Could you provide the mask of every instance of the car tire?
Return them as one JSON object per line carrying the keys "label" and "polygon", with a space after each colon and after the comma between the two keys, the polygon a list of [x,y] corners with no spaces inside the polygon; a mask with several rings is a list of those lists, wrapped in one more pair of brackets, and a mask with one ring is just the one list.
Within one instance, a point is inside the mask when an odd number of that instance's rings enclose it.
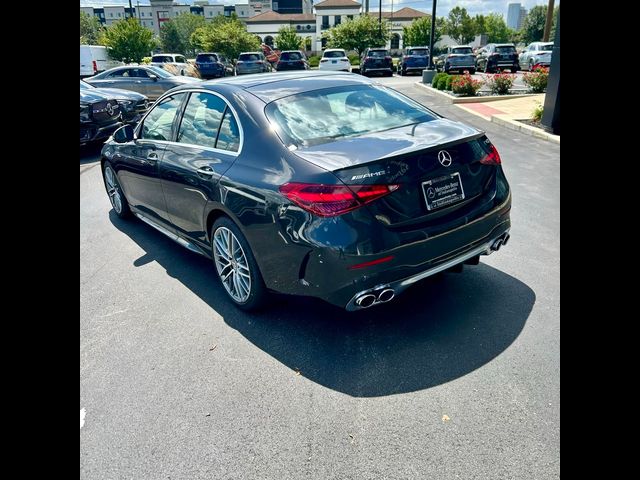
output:
{"label": "car tire", "polygon": [[521,68],[519,64],[515,64],[514,66],[514,70],[510,73],[516,74],[514,73],[517,73]]}
{"label": "car tire", "polygon": [[246,311],[257,310],[266,303],[268,293],[255,258],[247,241],[237,225],[227,217],[220,217],[215,222],[211,231],[211,244],[213,261],[217,276],[228,297],[239,308]]}
{"label": "car tire", "polygon": [[109,162],[105,162],[103,169],[103,179],[108,196],[112,206],[113,210],[119,218],[126,219],[131,217],[131,211],[127,200],[117,178],[117,176],[113,167]]}
{"label": "car tire", "polygon": [[468,70],[470,75],[474,75],[476,73],[476,69],[475,68],[471,68],[469,69]]}
{"label": "car tire", "polygon": [[487,74],[491,73],[491,70],[488,65],[488,62],[486,62],[484,66],[483,72]]}

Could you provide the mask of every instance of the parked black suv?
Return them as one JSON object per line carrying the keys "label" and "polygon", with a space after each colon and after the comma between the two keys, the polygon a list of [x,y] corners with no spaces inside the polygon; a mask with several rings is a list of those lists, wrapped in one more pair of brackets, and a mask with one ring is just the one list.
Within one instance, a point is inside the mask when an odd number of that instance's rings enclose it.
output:
{"label": "parked black suv", "polygon": [[306,56],[300,51],[294,50],[292,51],[285,51],[281,52],[279,59],[275,66],[276,71],[293,70],[309,70],[309,65]]}
{"label": "parked black suv", "polygon": [[407,47],[404,52],[398,66],[398,75],[407,75],[409,72],[414,71],[420,73],[429,66],[429,47],[424,46],[422,47]]}
{"label": "parked black suv", "polygon": [[218,53],[200,53],[196,55],[195,64],[200,74],[203,79],[224,77],[225,75],[234,75],[234,68],[232,63],[222,55]]}
{"label": "parked black suv", "polygon": [[378,72],[391,77],[393,73],[393,62],[388,50],[384,48],[367,48],[362,56],[360,64],[360,73],[363,75],[368,76],[369,73]]}
{"label": "parked black suv", "polygon": [[80,88],[80,145],[108,138],[112,133],[123,125],[122,116],[118,102],[115,98],[93,90]]}
{"label": "parked black suv", "polygon": [[513,73],[520,70],[519,59],[515,46],[512,44],[488,44],[477,52],[475,64],[477,70],[481,70],[486,73],[491,73],[501,69],[509,69]]}

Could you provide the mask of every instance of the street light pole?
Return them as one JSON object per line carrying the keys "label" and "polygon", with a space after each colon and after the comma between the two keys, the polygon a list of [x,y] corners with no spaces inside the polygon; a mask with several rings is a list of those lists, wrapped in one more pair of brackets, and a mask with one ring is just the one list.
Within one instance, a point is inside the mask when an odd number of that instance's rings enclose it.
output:
{"label": "street light pole", "polygon": [[130,18],[133,18],[133,13],[132,0],[129,0],[129,5],[130,11],[129,9]]}
{"label": "street light pole", "polygon": [[433,70],[434,65],[433,62],[434,39],[435,33],[436,9],[437,0],[433,0],[432,10],[431,29],[430,37],[429,54],[429,70]]}
{"label": "street light pole", "polygon": [[382,0],[379,0],[379,32],[381,37],[382,35],[382,8],[381,10],[382,4]]}
{"label": "street light pole", "polygon": [[543,38],[544,43],[549,41],[551,28],[553,20],[554,0],[548,0],[548,6],[545,25],[544,29]]}

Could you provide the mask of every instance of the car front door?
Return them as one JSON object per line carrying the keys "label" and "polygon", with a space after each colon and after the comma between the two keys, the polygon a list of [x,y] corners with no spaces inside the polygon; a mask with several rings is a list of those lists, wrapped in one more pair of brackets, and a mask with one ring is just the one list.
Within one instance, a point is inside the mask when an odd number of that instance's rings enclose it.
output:
{"label": "car front door", "polygon": [[220,198],[216,188],[219,180],[235,161],[240,148],[240,129],[237,118],[227,103],[222,97],[212,93],[192,92],[188,100],[181,119],[178,123],[176,140],[167,146],[160,165],[161,180],[170,218],[177,232],[206,245],[206,229],[204,214],[207,201]]}
{"label": "car front door", "polygon": [[163,156],[166,147],[173,137],[176,126],[176,120],[186,94],[181,92],[172,96],[167,97],[153,107],[138,127],[135,139],[119,148],[119,157],[115,162],[120,182],[129,203],[148,219],[158,223],[170,224],[165,200],[160,181],[159,164]]}

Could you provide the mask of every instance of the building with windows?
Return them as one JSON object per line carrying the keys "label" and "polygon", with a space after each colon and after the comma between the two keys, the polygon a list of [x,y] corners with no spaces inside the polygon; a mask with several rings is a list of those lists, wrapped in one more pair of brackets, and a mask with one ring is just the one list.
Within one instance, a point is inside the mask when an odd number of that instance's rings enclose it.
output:
{"label": "building with windows", "polygon": [[508,27],[518,31],[521,27],[527,14],[527,10],[519,3],[509,3],[507,9],[507,18],[506,22]]}
{"label": "building with windows", "polygon": [[[325,47],[326,41],[321,38],[323,32],[344,22],[364,14],[362,4],[354,0],[323,0],[312,6],[312,0],[252,0],[234,5],[226,5],[222,3],[209,3],[205,0],[196,0],[193,5],[183,4],[169,0],[150,0],[150,5],[136,5],[132,12],[142,25],[159,34],[161,24],[183,13],[202,15],[207,20],[212,20],[219,15],[229,16],[234,12],[247,26],[247,30],[259,37],[261,42],[273,46],[279,29],[285,26],[291,26],[304,38],[309,38],[311,42],[311,50],[320,51]],[[391,23],[391,38],[386,47],[394,51],[404,47],[402,40],[404,26],[408,25],[414,20],[427,14],[409,7],[405,7],[393,12],[382,11],[382,17]],[[107,26],[130,15],[129,8],[124,6],[105,6],[103,7],[81,7],[81,11],[97,17],[103,25]],[[378,12],[367,13],[377,18]]]}

